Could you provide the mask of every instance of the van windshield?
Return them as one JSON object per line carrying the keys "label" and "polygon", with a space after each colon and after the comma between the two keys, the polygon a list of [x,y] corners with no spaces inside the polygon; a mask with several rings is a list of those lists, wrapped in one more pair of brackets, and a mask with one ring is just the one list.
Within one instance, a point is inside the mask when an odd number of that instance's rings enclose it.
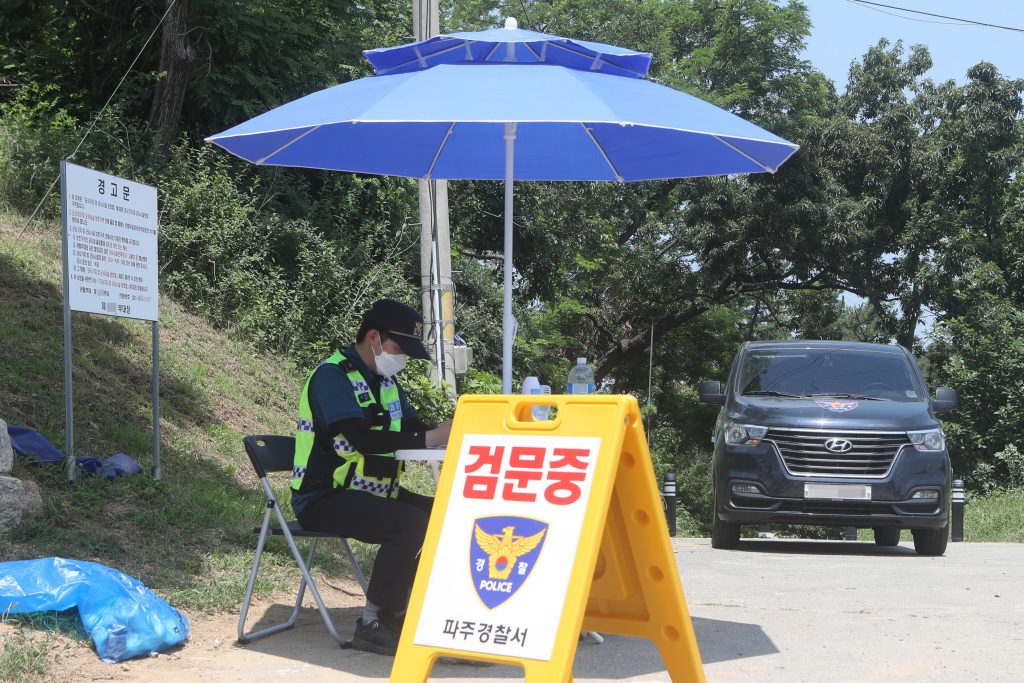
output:
{"label": "van windshield", "polygon": [[847,349],[757,349],[746,352],[738,379],[740,394],[796,395],[801,396],[820,395],[825,396],[846,394],[854,398],[874,398],[886,400],[909,402],[922,400],[921,391],[912,368],[903,354]]}

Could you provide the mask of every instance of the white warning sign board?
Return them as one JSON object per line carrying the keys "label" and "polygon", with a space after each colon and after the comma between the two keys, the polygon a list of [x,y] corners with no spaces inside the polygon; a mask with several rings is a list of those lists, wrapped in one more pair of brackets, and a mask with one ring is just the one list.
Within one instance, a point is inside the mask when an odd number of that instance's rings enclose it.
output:
{"label": "white warning sign board", "polygon": [[415,636],[415,644],[541,660],[550,660],[559,622],[551,612],[563,603],[567,592],[590,587],[569,585],[602,439],[558,436],[466,434],[462,442],[451,496],[447,500],[444,522]]}
{"label": "white warning sign board", "polygon": [[62,194],[63,222],[66,240],[65,266],[68,285],[67,296],[71,310],[153,321],[159,321],[157,221],[157,188],[62,161]]}

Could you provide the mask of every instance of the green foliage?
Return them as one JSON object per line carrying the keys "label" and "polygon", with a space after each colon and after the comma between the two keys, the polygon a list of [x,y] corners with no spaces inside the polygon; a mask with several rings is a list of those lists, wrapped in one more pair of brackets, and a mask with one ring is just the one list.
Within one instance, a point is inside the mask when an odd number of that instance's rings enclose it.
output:
{"label": "green foliage", "polygon": [[420,417],[429,425],[435,425],[454,416],[454,404],[447,392],[451,387],[435,386],[430,380],[430,365],[426,361],[410,361],[409,368],[401,374],[401,385],[406,392],[411,403],[415,406]]}
{"label": "green foliage", "polygon": [[1007,444],[1004,449],[996,453],[994,457],[997,461],[1001,462],[1008,474],[1006,478],[1006,484],[1008,489],[1020,492],[1024,492],[1024,455],[1018,447],[1013,444]]}
{"label": "green foliage", "polygon": [[192,96],[197,106],[186,115],[188,127],[202,134],[208,134],[236,124],[281,104],[316,91],[369,73],[368,65],[361,57],[361,50],[383,45],[384,36],[392,36],[394,26],[412,27],[409,6],[385,0],[358,3],[347,0],[258,0],[241,4],[224,0],[194,0],[190,7],[190,21],[197,29],[191,43],[205,48],[202,59],[217,68],[196,69],[193,73]]}
{"label": "green foliage", "polygon": [[710,534],[713,510],[712,490],[711,451],[707,448],[693,448],[678,456],[677,489],[677,503],[682,518],[685,513],[687,534],[705,536]]}
{"label": "green foliage", "polygon": [[[140,171],[137,166],[145,135],[139,123],[123,118],[120,108],[112,106],[96,121],[91,134],[82,145],[77,146],[91,122],[84,123],[75,118],[69,111],[54,104],[56,89],[54,85],[37,86],[30,84],[18,89],[16,97],[0,107],[0,206],[6,206],[27,215],[34,209],[59,175],[59,161],[76,152],[72,161],[81,165],[106,169],[115,174],[134,176]],[[50,194],[38,215],[42,217],[56,217],[60,212],[59,183]]]}
{"label": "green foliage", "polygon": [[[108,0],[102,4],[71,2],[67,0],[49,0],[45,2],[5,3],[0,10],[0,82],[11,87],[0,87],[0,98],[12,95],[20,98],[22,89],[53,87],[46,97],[54,105],[78,117],[96,109],[110,94],[144,43],[166,7],[163,0]],[[126,85],[121,100],[137,116],[143,108],[148,113],[148,99],[136,110],[148,79],[134,73]]]}
{"label": "green foliage", "polygon": [[502,393],[502,378],[494,374],[478,370],[474,368],[469,368],[467,372],[463,377],[461,381],[461,393],[466,394],[483,394],[494,395]]}
{"label": "green foliage", "polygon": [[[946,417],[944,421],[955,473],[966,475],[970,487],[983,490],[999,483],[1009,483],[1020,473],[1013,471],[1013,449],[1021,442],[1020,416],[1024,410],[1024,312],[999,296],[974,290],[964,292],[964,314],[936,327],[934,356],[944,360],[934,371],[933,384],[954,386],[959,392],[960,408]],[[1004,459],[995,460],[996,453],[1004,453]]]}
{"label": "green foliage", "polygon": [[[368,64],[361,58],[361,50],[410,40],[411,14],[410,4],[384,0],[357,3],[350,0],[256,0],[240,3],[218,0],[192,0],[187,8],[185,45],[191,52],[191,79],[183,111],[183,130],[203,137],[310,92],[368,73]],[[108,0],[100,4],[55,0],[38,3],[9,3],[0,10],[0,86],[0,98],[25,88],[54,86],[46,99],[77,117],[85,118],[104,103],[136,56],[141,56],[117,97],[128,117],[141,121],[148,119],[156,83],[167,74],[160,74],[160,34],[140,53],[141,48],[166,11],[165,0]]]}
{"label": "green foliage", "polygon": [[661,61],[665,69],[656,74],[669,84],[709,99],[716,104],[763,124],[783,125],[785,102],[799,102],[798,111],[803,115],[814,109],[827,91],[822,76],[812,71],[809,64],[800,57],[811,25],[805,7],[801,2],[779,3],[768,0],[740,0],[722,3],[715,0],[694,0],[684,3],[666,4],[667,28],[671,31],[672,59]]}
{"label": "green foliage", "polygon": [[[162,285],[178,299],[220,326],[236,328],[258,348],[288,353],[302,366],[316,363],[336,348],[346,346],[354,337],[362,311],[378,298],[410,299],[408,276],[418,237],[404,220],[406,213],[395,212],[389,201],[391,187],[405,193],[403,186],[382,185],[374,180],[349,185],[346,199],[353,207],[334,213],[335,220],[344,219],[347,212],[362,212],[363,221],[357,224],[320,227],[302,218],[289,219],[272,208],[279,183],[307,186],[299,172],[277,171],[262,175],[208,146],[194,147],[184,144],[176,146],[154,182],[161,188],[163,197],[160,238]],[[406,206],[400,197],[398,207]]]}

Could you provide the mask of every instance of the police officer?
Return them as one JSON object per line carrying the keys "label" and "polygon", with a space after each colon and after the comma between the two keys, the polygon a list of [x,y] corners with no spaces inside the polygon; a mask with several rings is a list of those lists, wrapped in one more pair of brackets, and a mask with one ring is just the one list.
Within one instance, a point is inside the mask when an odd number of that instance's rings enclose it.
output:
{"label": "police officer", "polygon": [[329,356],[312,371],[301,393],[292,481],[292,506],[303,529],[329,532],[380,546],[367,590],[367,600],[352,641],[352,648],[394,656],[433,500],[400,487],[399,482],[404,463],[395,459],[395,450],[437,446],[447,443],[452,421],[429,430],[410,405],[395,376],[404,368],[408,357],[424,359],[430,358],[421,341],[422,317],[413,309],[397,301],[379,300],[365,313],[354,344]]}

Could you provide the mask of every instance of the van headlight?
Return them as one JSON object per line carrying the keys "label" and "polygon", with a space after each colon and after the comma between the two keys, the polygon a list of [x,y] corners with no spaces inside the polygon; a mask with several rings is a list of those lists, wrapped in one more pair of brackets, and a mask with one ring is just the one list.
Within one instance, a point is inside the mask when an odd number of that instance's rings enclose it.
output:
{"label": "van headlight", "polygon": [[755,445],[759,444],[766,434],[768,427],[729,422],[724,425],[725,440],[728,445]]}
{"label": "van headlight", "polygon": [[939,451],[944,449],[944,437],[941,429],[930,429],[932,430],[914,431],[908,431],[907,434],[910,441],[916,450],[923,451]]}

